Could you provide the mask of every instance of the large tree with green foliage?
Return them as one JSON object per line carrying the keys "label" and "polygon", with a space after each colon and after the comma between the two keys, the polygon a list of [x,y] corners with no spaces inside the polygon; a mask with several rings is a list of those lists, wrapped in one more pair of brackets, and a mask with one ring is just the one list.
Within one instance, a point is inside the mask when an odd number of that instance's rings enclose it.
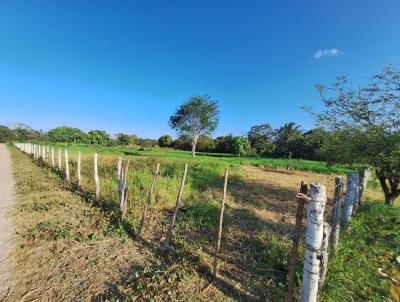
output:
{"label": "large tree with green foliage", "polygon": [[77,143],[88,143],[89,141],[88,135],[81,130],[77,128],[74,128],[66,126],[62,126],[49,130],[47,134],[50,141],[56,142]]}
{"label": "large tree with green foliage", "polygon": [[331,133],[327,148],[333,160],[353,164],[374,166],[375,170],[385,196],[385,200],[387,204],[393,205],[394,201],[400,194],[400,72],[392,66],[387,66],[378,74],[372,77],[368,83],[362,87],[354,88],[345,77],[339,77],[332,88],[327,89],[322,85],[317,86],[325,109],[318,113],[312,112],[310,108],[305,108],[314,114],[318,124],[328,129]]}
{"label": "large tree with green foliage", "polygon": [[299,126],[292,122],[285,124],[281,127],[275,130],[274,135],[274,139],[275,149],[274,151],[275,155],[283,157],[292,157],[290,156],[298,157],[301,152],[302,145],[304,139],[302,135],[302,132]]}
{"label": "large tree with green foliage", "polygon": [[14,132],[6,126],[0,125],[0,142],[2,143],[16,139],[16,136]]}
{"label": "large tree with green foliage", "polygon": [[182,105],[175,112],[170,118],[169,123],[172,129],[176,130],[180,136],[185,136],[190,138],[192,149],[192,154],[195,158],[196,146],[200,136],[204,136],[211,135],[217,128],[219,120],[219,115],[218,102],[212,99],[207,95],[202,96],[194,96],[190,98]]}
{"label": "large tree with green foliage", "polygon": [[109,135],[106,131],[100,130],[92,130],[88,132],[88,137],[91,144],[99,145],[104,146],[109,146],[111,143],[111,139]]}
{"label": "large tree with green foliage", "polygon": [[274,132],[272,127],[268,124],[260,124],[262,125],[257,125],[252,127],[248,133],[247,137],[250,142],[251,147],[253,148],[258,155],[267,154],[271,153],[273,151],[274,147],[273,138],[274,140]]}

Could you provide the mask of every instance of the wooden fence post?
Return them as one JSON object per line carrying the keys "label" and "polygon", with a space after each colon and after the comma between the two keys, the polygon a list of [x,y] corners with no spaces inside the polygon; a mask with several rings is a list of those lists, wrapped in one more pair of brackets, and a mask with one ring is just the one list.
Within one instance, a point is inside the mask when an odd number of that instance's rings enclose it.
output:
{"label": "wooden fence post", "polygon": [[360,179],[360,185],[359,195],[358,197],[359,199],[358,202],[360,206],[361,204],[364,199],[364,194],[367,187],[367,184],[369,179],[371,175],[371,172],[369,168],[368,168],[361,170]]}
{"label": "wooden fence post", "polygon": [[213,276],[215,280],[218,276],[218,260],[219,254],[222,235],[223,220],[226,197],[227,192],[228,174],[228,168],[226,168],[225,171],[224,177],[224,181],[223,194],[221,204],[219,222],[217,235],[217,239],[216,248],[214,260],[213,275]]}
{"label": "wooden fence post", "polygon": [[153,178],[147,198],[146,203],[145,203],[142,216],[141,221],[138,228],[137,235],[137,241],[140,242],[141,242],[142,236],[141,238],[141,233],[144,226],[146,214],[149,206],[151,202],[151,199],[155,185],[157,177],[159,173],[160,167],[160,163],[157,163],[155,172],[153,176]]}
{"label": "wooden fence post", "polygon": [[62,165],[61,150],[61,148],[58,148],[58,167],[61,171]]}
{"label": "wooden fence post", "polygon": [[[122,193],[123,187],[123,171],[122,164],[123,166],[123,161],[122,157],[118,157],[118,164],[117,168],[118,178],[118,188],[119,200],[121,204]],[[120,206],[121,208],[121,205]]]}
{"label": "wooden fence post", "polygon": [[328,259],[329,253],[328,255],[329,240],[331,232],[331,228],[328,223],[324,222],[323,227],[323,239],[321,252],[320,259],[321,257],[320,268],[319,284],[318,285],[320,289],[322,288],[324,283],[326,279],[327,270],[328,266]]}
{"label": "wooden fence post", "polygon": [[69,168],[68,152],[66,148],[65,150],[65,170],[66,180],[69,180],[70,179]]}
{"label": "wooden fence post", "polygon": [[356,185],[355,194],[353,202],[353,210],[352,215],[353,215],[357,212],[359,205],[358,200],[359,202],[360,186],[360,178],[359,173],[355,173],[356,175]]}
{"label": "wooden fence post", "polygon": [[179,204],[182,198],[183,192],[184,187],[188,169],[188,164],[186,163],[185,165],[184,172],[179,189],[178,195],[176,199],[176,203],[171,223],[167,232],[165,240],[163,246],[163,250],[166,251],[170,250],[170,241],[172,237],[172,233],[173,229],[176,219],[179,207]]}
{"label": "wooden fence post", "polygon": [[94,156],[94,172],[95,190],[95,196],[96,200],[99,200],[100,196],[100,183],[98,174],[97,157],[97,153],[95,153]]}
{"label": "wooden fence post", "polygon": [[82,152],[78,151],[78,155],[77,170],[78,186],[81,187],[82,185],[81,168],[81,153]]}
{"label": "wooden fence post", "polygon": [[55,164],[54,153],[54,147],[52,147],[51,150],[51,160],[52,166],[54,169]]}
{"label": "wooden fence post", "polygon": [[357,183],[356,180],[357,174],[355,173],[349,173],[347,174],[346,193],[344,203],[343,213],[342,218],[343,223],[346,227],[350,221],[353,210],[353,205],[356,195],[356,187]]}
{"label": "wooden fence post", "polygon": [[123,174],[123,182],[121,198],[120,204],[121,216],[122,221],[125,217],[127,209],[126,201],[127,189],[127,184],[128,172],[130,160],[128,160],[125,166],[125,170]]}
{"label": "wooden fence post", "polygon": [[42,151],[43,149],[43,162],[46,162],[46,146],[43,146]]}
{"label": "wooden fence post", "polygon": [[286,296],[285,301],[289,302],[293,300],[294,286],[294,280],[296,268],[298,257],[298,248],[301,236],[302,223],[303,219],[304,205],[309,199],[306,195],[308,191],[308,185],[302,181],[300,188],[300,194],[296,194],[297,203],[296,218],[294,231],[293,242],[291,252],[289,259],[288,272],[288,287]]}
{"label": "wooden fence post", "polygon": [[323,231],[324,211],[327,199],[325,186],[317,184],[310,184],[310,192],[311,200],[308,205],[307,216],[306,247],[304,262],[303,275],[301,294],[301,302],[317,302],[318,287],[320,272],[320,264],[319,255],[322,247]]}
{"label": "wooden fence post", "polygon": [[333,222],[332,235],[333,249],[336,249],[339,240],[340,228],[342,205],[342,197],[343,181],[342,177],[336,177],[335,182],[334,198],[333,201],[334,202],[333,209]]}

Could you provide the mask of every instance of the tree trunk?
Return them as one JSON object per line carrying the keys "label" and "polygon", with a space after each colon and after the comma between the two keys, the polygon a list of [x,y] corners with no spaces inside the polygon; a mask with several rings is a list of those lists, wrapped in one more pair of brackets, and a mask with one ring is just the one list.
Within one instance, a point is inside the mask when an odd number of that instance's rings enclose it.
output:
{"label": "tree trunk", "polygon": [[[383,173],[379,173],[377,170],[377,176],[383,190],[385,198],[385,204],[392,206],[393,206],[395,200],[399,195],[400,197],[400,191],[399,184],[400,180],[396,179],[390,179],[386,177]],[[390,188],[388,185],[387,180],[389,182]]]}

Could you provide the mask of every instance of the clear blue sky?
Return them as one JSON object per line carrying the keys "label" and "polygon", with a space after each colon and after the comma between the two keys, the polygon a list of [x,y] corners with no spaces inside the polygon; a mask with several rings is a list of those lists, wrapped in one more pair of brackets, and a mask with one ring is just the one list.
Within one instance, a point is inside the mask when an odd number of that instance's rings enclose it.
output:
{"label": "clear blue sky", "polygon": [[176,107],[193,94],[210,94],[220,102],[221,122],[216,134],[243,134],[254,124],[269,123],[275,127],[292,120],[308,130],[313,124],[311,118],[299,108],[303,105],[318,106],[319,100],[313,85],[321,82],[329,84],[339,75],[348,75],[355,85],[364,81],[370,75],[380,70],[386,61],[400,67],[400,0],[284,1],[189,1],[72,1],[34,1],[2,0],[0,11],[0,123],[23,122],[37,129],[47,130],[60,125],[70,125],[84,130],[103,129],[112,132],[135,133],[145,137],[157,137],[166,133],[173,134],[166,122]]}

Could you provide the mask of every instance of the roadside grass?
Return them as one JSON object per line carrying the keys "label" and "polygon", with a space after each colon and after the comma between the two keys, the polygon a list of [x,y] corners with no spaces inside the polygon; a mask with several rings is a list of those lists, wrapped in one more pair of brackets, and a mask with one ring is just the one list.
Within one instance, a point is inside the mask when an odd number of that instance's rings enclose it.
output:
{"label": "roadside grass", "polygon": [[299,159],[270,158],[262,157],[240,157],[230,154],[211,153],[203,152],[197,152],[196,158],[192,158],[191,152],[166,148],[153,148],[131,147],[106,147],[89,145],[65,144],[54,144],[55,147],[67,148],[74,156],[80,151],[85,154],[89,155],[96,152],[100,155],[110,155],[142,157],[165,158],[172,159],[176,161],[187,161],[190,163],[195,162],[208,165],[219,164],[234,166],[232,165],[243,165],[245,164],[276,169],[296,170],[305,171],[310,171],[318,173],[339,174],[343,174],[355,170],[349,166],[334,164],[330,164],[320,161],[315,161]]}
{"label": "roadside grass", "polygon": [[400,265],[395,263],[395,258],[400,255],[400,209],[387,206],[381,202],[369,201],[364,204],[353,218],[348,229],[342,232],[340,242],[337,250],[330,258],[328,273],[321,299],[323,301],[341,302],[356,301],[394,301],[390,293],[390,281],[386,280],[379,276],[378,272],[378,268],[382,268],[398,280],[400,279]]}

